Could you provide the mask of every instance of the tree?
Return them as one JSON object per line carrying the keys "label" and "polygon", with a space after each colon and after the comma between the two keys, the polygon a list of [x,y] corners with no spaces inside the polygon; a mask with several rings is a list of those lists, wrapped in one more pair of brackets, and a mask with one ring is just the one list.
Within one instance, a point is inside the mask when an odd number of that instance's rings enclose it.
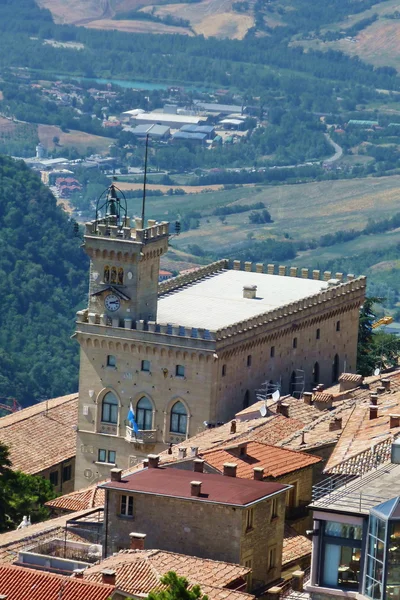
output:
{"label": "tree", "polygon": [[397,365],[400,352],[400,341],[397,336],[381,331],[374,331],[372,325],[376,319],[376,315],[374,310],[373,305],[382,303],[384,299],[377,297],[367,297],[360,311],[357,353],[357,372],[365,376],[370,376],[376,367],[391,367]]}
{"label": "tree", "polygon": [[148,596],[148,600],[208,600],[207,596],[202,594],[199,585],[195,585],[189,589],[189,583],[186,578],[178,576],[175,572],[169,571],[160,579],[160,583],[168,587],[164,590],[150,592]]}
{"label": "tree", "polygon": [[49,511],[44,505],[47,501],[52,499],[56,496],[52,484],[47,480],[39,476],[28,475],[20,471],[13,471],[11,468],[12,464],[10,459],[8,447],[0,441],[0,533],[9,530],[15,529],[21,521],[24,515],[30,516],[32,523],[41,521],[49,517]]}

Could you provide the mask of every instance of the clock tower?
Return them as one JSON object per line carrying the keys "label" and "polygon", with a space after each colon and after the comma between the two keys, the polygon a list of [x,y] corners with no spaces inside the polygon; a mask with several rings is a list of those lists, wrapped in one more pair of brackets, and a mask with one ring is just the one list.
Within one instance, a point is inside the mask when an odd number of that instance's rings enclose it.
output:
{"label": "clock tower", "polygon": [[89,317],[92,313],[100,316],[103,325],[111,325],[117,323],[120,327],[125,321],[127,329],[131,327],[130,323],[141,321],[156,321],[157,309],[158,278],[161,255],[168,249],[168,222],[158,223],[153,220],[148,220],[147,227],[142,223],[142,219],[136,218],[133,224],[127,214],[126,199],[113,183],[106,192],[105,198],[101,197],[97,205],[95,220],[85,224],[84,248],[91,260],[90,267],[89,300],[88,309]]}

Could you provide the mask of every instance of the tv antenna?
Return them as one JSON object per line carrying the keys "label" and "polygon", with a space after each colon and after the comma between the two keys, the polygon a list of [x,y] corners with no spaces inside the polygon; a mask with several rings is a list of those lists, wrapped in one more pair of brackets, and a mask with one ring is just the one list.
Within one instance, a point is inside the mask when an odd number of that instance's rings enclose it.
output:
{"label": "tv antenna", "polygon": [[144,229],[145,217],[145,206],[146,194],[147,172],[148,154],[148,150],[149,134],[146,135],[145,154],[144,175],[143,188],[142,209],[141,219],[142,221],[142,229]]}

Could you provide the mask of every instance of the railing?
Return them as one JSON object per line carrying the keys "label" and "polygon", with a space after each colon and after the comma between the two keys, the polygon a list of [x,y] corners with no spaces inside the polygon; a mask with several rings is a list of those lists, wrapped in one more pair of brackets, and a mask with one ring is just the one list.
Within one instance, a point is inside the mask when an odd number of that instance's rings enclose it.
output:
{"label": "railing", "polygon": [[[297,598],[304,596],[304,592],[297,592],[293,590],[292,583],[292,579],[289,579],[282,584],[278,584],[281,589],[280,599]],[[308,567],[304,569],[304,585],[309,584],[310,576],[310,572],[312,568]]]}
{"label": "railing", "polygon": [[316,501],[325,496],[329,495],[337,489],[346,486],[357,477],[354,475],[350,475],[344,474],[342,475],[334,475],[324,480],[319,483],[314,485],[312,489],[312,501]]}
{"label": "railing", "polygon": [[125,439],[130,442],[142,444],[151,443],[156,443],[157,439],[157,430],[141,430],[136,434],[132,427],[126,426],[126,432]]}

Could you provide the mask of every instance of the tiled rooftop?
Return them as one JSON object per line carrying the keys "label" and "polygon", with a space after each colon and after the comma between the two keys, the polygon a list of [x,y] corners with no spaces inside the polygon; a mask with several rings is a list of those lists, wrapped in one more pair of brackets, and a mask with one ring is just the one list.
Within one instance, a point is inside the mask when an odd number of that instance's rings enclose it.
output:
{"label": "tiled rooftop", "polygon": [[[164,467],[145,469],[127,476],[120,482],[111,481],[102,485],[102,488],[160,495],[198,502],[219,503],[243,507],[277,493],[286,491],[288,486],[273,482],[264,482],[224,476],[219,474],[197,473],[190,471]],[[194,480],[202,482],[200,496],[191,496],[191,484]]]}
{"label": "tiled rooftop", "polygon": [[245,443],[241,443],[239,447],[236,445],[205,452],[199,455],[210,465],[221,472],[223,472],[223,464],[228,462],[237,464],[237,477],[252,479],[254,474],[253,469],[256,467],[264,467],[264,478],[270,477],[276,478],[284,475],[313,465],[320,462],[320,458],[301,452],[297,452],[258,442],[250,441]]}
{"label": "tiled rooftop", "polygon": [[7,416],[0,418],[0,441],[10,447],[10,457],[13,468],[29,474],[36,474],[56,464],[74,457],[76,453],[76,432],[73,426],[77,424],[78,410],[78,393],[44,401]]}
{"label": "tiled rooftop", "polygon": [[75,491],[65,495],[56,498],[47,502],[46,505],[51,508],[56,508],[72,512],[83,510],[91,508],[95,508],[104,506],[105,498],[104,490],[97,487],[98,483],[82,490]]}
{"label": "tiled rooftop", "polygon": [[[317,293],[328,288],[328,283],[323,281],[232,270],[225,270],[161,297],[158,304],[158,322],[176,324],[187,327],[195,327],[216,330],[274,309]],[[243,298],[243,288],[247,285],[257,285],[257,297],[253,299]]]}
{"label": "tiled rooftop", "polygon": [[[248,568],[238,565],[159,550],[126,550],[114,555],[87,569],[84,575],[85,579],[93,581],[101,581],[101,570],[110,569],[116,572],[116,587],[127,593],[135,595],[140,594],[146,595],[155,588],[163,588],[159,581],[164,574],[172,570],[180,576],[186,577],[191,584],[201,584],[202,591],[206,593],[203,587],[207,585],[213,588],[224,588],[230,586],[234,588],[242,585],[245,577],[250,572]],[[216,598],[214,593],[211,598]]]}
{"label": "tiled rooftop", "polygon": [[107,600],[113,592],[116,587],[109,585],[101,584],[65,576],[48,573],[12,565],[0,565],[0,595],[5,596],[7,600],[61,600],[103,600]]}
{"label": "tiled rooftop", "polygon": [[311,555],[312,546],[312,542],[306,537],[297,533],[297,531],[285,523],[282,556],[282,568],[289,564]]}
{"label": "tiled rooftop", "polygon": [[[400,434],[400,426],[390,428],[390,414],[400,414],[400,390],[396,390],[398,377],[394,377],[394,382],[391,381],[391,390],[378,395],[377,418],[370,420],[370,393],[376,389],[377,385],[370,385],[370,389],[359,391],[357,395],[357,403],[341,433],[339,440],[325,468],[325,472],[359,473],[358,468],[368,456],[372,459],[374,454],[370,447],[381,447],[386,441],[389,448],[391,440]],[[360,464],[357,463],[357,456]]]}
{"label": "tiled rooftop", "polygon": [[[302,423],[302,426],[312,422],[321,416],[321,410],[312,405],[305,403],[303,399],[298,399],[291,396],[281,397],[281,401],[288,405],[288,414],[290,418]],[[277,413],[278,402],[268,402],[268,410]]]}

